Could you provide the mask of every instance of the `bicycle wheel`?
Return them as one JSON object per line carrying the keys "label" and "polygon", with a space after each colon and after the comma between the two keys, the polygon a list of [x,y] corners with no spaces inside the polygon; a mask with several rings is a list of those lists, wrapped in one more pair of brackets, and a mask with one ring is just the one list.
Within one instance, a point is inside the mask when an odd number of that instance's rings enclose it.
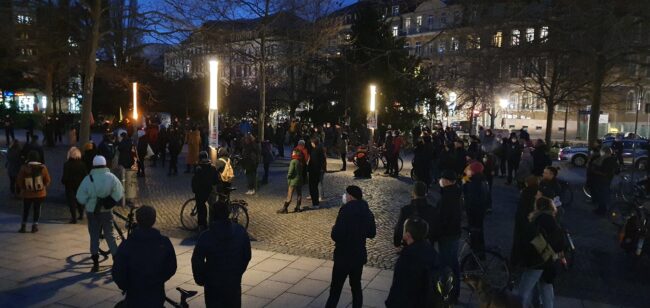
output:
{"label": "bicycle wheel", "polygon": [[619,185],[618,194],[617,192],[619,199],[620,199],[626,202],[633,202],[633,201],[635,197],[635,191],[634,186],[629,179],[623,178],[624,179],[620,181]]}
{"label": "bicycle wheel", "polygon": [[562,182],[561,186],[560,199],[560,200],[565,208],[567,208],[572,204],[573,200],[573,191],[569,183],[567,182]]}
{"label": "bicycle wheel", "polygon": [[413,169],[411,169],[410,174],[410,176],[413,181],[417,181],[417,177],[415,173],[415,170]]}
{"label": "bicycle wheel", "polygon": [[191,198],[186,201],[181,208],[180,219],[183,228],[190,231],[194,231],[198,230],[198,213],[196,207],[195,199]]}
{"label": "bicycle wheel", "polygon": [[509,287],[511,275],[507,260],[498,253],[490,250],[484,250],[486,251],[471,252],[463,258],[460,265],[461,277],[468,276],[474,276],[479,277],[489,284],[491,287],[503,290]]}
{"label": "bicycle wheel", "polygon": [[[98,249],[99,247],[99,253],[105,257],[107,257],[110,253],[110,249],[107,242],[102,228],[100,228],[99,244]],[[117,222],[113,221],[113,235],[115,239],[115,241],[118,246],[121,241],[125,240],[125,236],[122,230],[118,225]]]}
{"label": "bicycle wheel", "polygon": [[246,229],[248,228],[249,221],[249,217],[247,209],[247,205],[246,201],[242,200],[231,200],[230,217],[231,221],[240,225]]}
{"label": "bicycle wheel", "polygon": [[593,198],[592,197],[592,195],[590,189],[587,185],[583,185],[582,188],[582,190],[585,196],[589,199]]}
{"label": "bicycle wheel", "polygon": [[401,172],[403,168],[403,159],[400,157],[398,157],[398,172]]}

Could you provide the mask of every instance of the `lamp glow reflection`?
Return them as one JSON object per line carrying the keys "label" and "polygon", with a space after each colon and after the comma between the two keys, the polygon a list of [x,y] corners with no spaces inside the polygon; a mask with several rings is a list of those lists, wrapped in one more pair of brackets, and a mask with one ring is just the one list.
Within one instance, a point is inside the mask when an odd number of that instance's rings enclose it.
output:
{"label": "lamp glow reflection", "polygon": [[138,119],[137,102],[137,82],[133,82],[132,84],[133,94],[133,111],[132,116],[134,120],[136,120]]}
{"label": "lamp glow reflection", "polygon": [[374,85],[370,85],[370,111],[373,112],[375,111],[376,105],[376,86]]}
{"label": "lamp glow reflection", "polygon": [[509,103],[510,102],[506,99],[501,98],[500,100],[499,98],[499,106],[504,109],[508,107]]}
{"label": "lamp glow reflection", "polygon": [[209,73],[210,77],[209,82],[209,91],[210,89],[209,98],[209,110],[218,110],[218,104],[217,102],[218,98],[218,61],[214,60],[209,60]]}

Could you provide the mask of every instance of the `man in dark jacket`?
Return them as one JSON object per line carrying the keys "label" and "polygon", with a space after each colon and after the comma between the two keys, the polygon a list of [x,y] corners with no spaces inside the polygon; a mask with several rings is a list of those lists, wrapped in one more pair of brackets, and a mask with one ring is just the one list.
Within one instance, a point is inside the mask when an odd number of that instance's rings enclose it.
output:
{"label": "man in dark jacket", "polygon": [[507,168],[508,171],[507,176],[507,185],[512,183],[513,174],[516,174],[518,169],[519,163],[521,159],[522,150],[523,150],[522,146],[517,138],[515,134],[511,134],[510,140],[508,142],[506,150]]}
{"label": "man in dark jacket", "polygon": [[129,237],[120,244],[112,269],[112,276],[114,281],[120,289],[126,292],[126,307],[163,307],[165,300],[165,291],[164,284],[175,274],[177,267],[175,251],[173,245],[167,237],[160,234],[158,230],[153,228],[156,218],[156,212],[154,208],[149,206],[143,206],[136,211],[136,218],[138,226]]}
{"label": "man in dark jacket", "polygon": [[462,174],[467,163],[467,155],[468,155],[464,147],[463,141],[459,140],[458,140],[454,142],[453,160],[454,162],[454,170],[458,175]]}
{"label": "man in dark jacket", "polygon": [[547,147],[543,140],[539,139],[536,143],[532,152],[533,160],[533,174],[539,177],[541,177],[543,173],[544,169],[552,164],[550,157],[546,153]]}
{"label": "man in dark jacket", "polygon": [[434,294],[433,277],[439,272],[439,266],[438,257],[434,248],[427,240],[429,226],[426,221],[419,218],[409,218],[402,227],[404,230],[403,240],[407,246],[402,251],[396,263],[391,287],[386,302],[386,307],[414,307],[433,307]]}
{"label": "man in dark jacket", "polygon": [[134,160],[132,154],[132,141],[128,137],[127,133],[123,132],[120,136],[122,139],[118,145],[119,156],[118,157],[118,163],[122,168],[129,169],[133,166]]}
{"label": "man in dark jacket", "polygon": [[339,211],[335,224],[332,229],[331,236],[335,243],[334,256],[334,262],[329,297],[326,306],[328,308],[333,308],[337,306],[344,282],[349,277],[353,300],[352,307],[359,308],[363,306],[363,299],[361,285],[361,278],[363,266],[367,261],[366,238],[375,238],[376,232],[376,227],[373,213],[370,210],[367,203],[362,198],[362,190],[357,186],[348,186],[344,195],[345,203]]}
{"label": "man in dark jacket", "polygon": [[200,229],[207,229],[207,209],[206,205],[213,190],[220,180],[220,176],[216,168],[212,165],[207,152],[201,151],[199,154],[200,161],[196,168],[196,171],[192,178],[192,191],[195,195],[198,218],[198,224]]}
{"label": "man in dark jacket", "polygon": [[206,307],[241,307],[241,280],[251,258],[250,240],[244,228],[238,224],[232,224],[228,217],[229,212],[225,203],[217,203],[214,208],[214,219],[211,223],[209,229],[200,235],[192,255],[192,272],[197,285],[204,286]]}
{"label": "man in dark jacket", "polygon": [[144,177],[145,175],[145,166],[144,162],[146,157],[148,153],[149,143],[147,134],[142,134],[142,130],[137,134],[142,135],[138,138],[137,145],[137,154],[138,158],[137,162],[138,170],[138,177]]}
{"label": "man in dark jacket", "polygon": [[22,150],[21,151],[21,156],[25,159],[26,159],[29,152],[34,151],[38,152],[40,158],[39,162],[44,164],[44,152],[42,147],[39,143],[39,136],[34,134],[32,135],[31,136],[31,142],[25,144]]}
{"label": "man in dark jacket", "polygon": [[[178,127],[174,126],[175,127],[171,127],[167,133],[167,140],[170,157],[168,176],[174,175],[178,175],[177,163],[178,165],[178,157],[181,151],[183,143],[181,135],[179,131]],[[164,158],[163,160],[163,166],[164,164]]]}
{"label": "man in dark jacket", "polygon": [[113,159],[115,155],[115,148],[113,140],[112,141],[113,135],[111,134],[105,134],[101,143],[99,144],[98,149],[98,154],[104,156],[107,162],[107,166],[109,169],[113,168]]}
{"label": "man in dark jacket", "polygon": [[452,301],[457,301],[460,294],[460,268],[458,254],[460,241],[461,231],[462,210],[461,205],[461,190],[455,181],[458,177],[455,172],[446,169],[442,174],[439,184],[441,188],[441,197],[438,203],[439,213],[439,225],[440,233],[438,243],[441,263],[442,267],[450,267],[454,274],[454,287],[450,296]]}
{"label": "man in dark jacket", "polygon": [[326,157],[323,149],[320,145],[320,142],[318,138],[313,138],[311,141],[312,149],[310,152],[310,158],[308,164],[308,177],[310,194],[312,202],[312,207],[319,207],[319,190],[318,186],[320,182],[325,171],[326,165]]}
{"label": "man in dark jacket", "polygon": [[425,183],[420,181],[414,183],[413,192],[413,198],[410,204],[401,208],[398,220],[394,230],[394,246],[398,247],[403,246],[403,233],[405,221],[410,218],[417,217],[424,219],[430,228],[428,231],[427,237],[432,244],[436,242],[438,238],[439,214],[438,209],[427,203],[426,197],[427,191],[427,187]]}

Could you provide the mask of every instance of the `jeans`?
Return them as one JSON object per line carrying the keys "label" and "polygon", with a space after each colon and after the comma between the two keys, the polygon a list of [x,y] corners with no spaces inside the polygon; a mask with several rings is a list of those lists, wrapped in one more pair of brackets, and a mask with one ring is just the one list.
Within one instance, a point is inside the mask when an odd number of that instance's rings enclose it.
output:
{"label": "jeans", "polygon": [[340,153],[342,164],[342,171],[345,171],[347,167],[347,153],[343,152]]}
{"label": "jeans", "polygon": [[268,183],[269,170],[270,166],[270,162],[268,163],[264,163],[263,165],[264,173],[262,183],[266,184],[267,183]]}
{"label": "jeans", "polygon": [[206,204],[208,201],[208,197],[206,196],[195,196],[195,199],[197,211],[198,225],[201,226],[207,227],[208,226],[207,215],[207,209]]}
{"label": "jeans", "polygon": [[513,178],[513,174],[516,174],[518,169],[518,163],[512,162],[508,162],[508,168],[507,166],[508,171],[507,178],[507,183],[511,183]]}
{"label": "jeans", "polygon": [[78,190],[73,187],[66,187],[65,192],[67,201],[71,216],[71,220],[75,222],[77,221],[77,217],[82,218],[83,216],[84,209],[84,205],[78,203],[76,197],[76,191]]}
{"label": "jeans", "polygon": [[458,238],[446,238],[438,240],[438,244],[440,263],[442,268],[449,267],[453,271],[454,275],[454,284],[452,294],[450,294],[451,298],[457,300],[460,294],[460,267],[458,255],[459,247],[460,242]]}
{"label": "jeans", "polygon": [[113,215],[111,211],[101,211],[97,213],[87,212],[88,224],[88,230],[90,237],[90,251],[91,255],[97,255],[99,252],[99,246],[100,234],[103,230],[103,236],[109,247],[112,256],[115,257],[118,247],[116,243],[113,231]]}
{"label": "jeans", "polygon": [[312,199],[312,205],[314,206],[318,206],[319,204],[319,184],[321,177],[321,173],[317,171],[309,171],[308,182],[309,180],[309,187],[310,195]]}
{"label": "jeans", "polygon": [[[145,168],[144,159],[140,159],[140,158],[137,161],[137,167],[138,169],[137,174],[143,176],[145,175]],[[145,156],[141,156],[139,157],[144,157]]]}
{"label": "jeans", "polygon": [[33,223],[37,225],[40,217],[41,209],[41,203],[43,202],[43,198],[25,198],[23,201],[23,210],[22,223],[24,224],[26,223],[29,216],[30,209],[33,205],[34,210],[33,219]]}
{"label": "jeans", "polygon": [[524,308],[532,307],[532,296],[535,286],[537,286],[542,302],[544,308],[553,308],[554,300],[554,290],[553,285],[544,282],[540,279],[544,270],[527,270],[522,274],[518,288],[518,293],[521,298],[522,302]]}
{"label": "jeans", "polygon": [[249,190],[255,190],[256,188],[257,174],[257,164],[253,164],[255,165],[248,166],[245,171],[247,180],[247,185]]}
{"label": "jeans", "polygon": [[337,305],[340,298],[341,292],[346,279],[349,275],[349,282],[353,298],[352,307],[359,308],[363,306],[363,296],[361,286],[361,280],[363,265],[353,266],[346,264],[340,264],[343,262],[335,262],[332,271],[332,276],[329,296],[326,304],[326,308],[335,308]]}

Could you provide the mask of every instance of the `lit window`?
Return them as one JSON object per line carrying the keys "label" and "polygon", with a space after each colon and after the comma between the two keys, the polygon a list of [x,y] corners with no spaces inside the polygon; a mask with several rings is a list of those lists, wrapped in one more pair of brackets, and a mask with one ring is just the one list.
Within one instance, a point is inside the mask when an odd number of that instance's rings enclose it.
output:
{"label": "lit window", "polygon": [[447,16],[446,12],[444,12],[441,14],[441,18],[440,21],[442,25],[442,26],[446,25],[447,21]]}
{"label": "lit window", "polygon": [[531,95],[529,92],[525,92],[522,94],[521,109],[523,110],[527,110],[532,107],[531,104]]}
{"label": "lit window", "polygon": [[392,15],[395,16],[399,15],[399,5],[396,5],[392,6]]}
{"label": "lit window", "polygon": [[548,26],[544,26],[540,28],[539,38],[542,39],[542,40],[547,38],[548,37],[548,33],[549,31]]}
{"label": "lit window", "polygon": [[500,47],[502,46],[503,34],[501,31],[497,31],[493,37],[493,45],[496,47]]}
{"label": "lit window", "polygon": [[526,31],[526,41],[528,42],[532,42],[534,39],[535,29],[533,28],[527,28]]}
{"label": "lit window", "polygon": [[392,29],[392,33],[394,37],[397,37],[399,34],[399,30],[398,26],[393,26]]}
{"label": "lit window", "polygon": [[416,23],[417,27],[423,26],[422,25],[422,16],[417,16],[416,19]]}
{"label": "lit window", "polygon": [[421,42],[416,42],[415,45],[415,53],[416,55],[420,55],[421,53]]}
{"label": "lit window", "polygon": [[345,37],[345,39],[349,41],[351,39],[351,35],[350,34],[346,34]]}
{"label": "lit window", "polygon": [[410,29],[411,23],[411,18],[406,18],[405,21],[405,26],[404,26],[407,30]]}
{"label": "lit window", "polygon": [[511,46],[518,46],[520,42],[520,31],[516,29],[511,31]]}
{"label": "lit window", "polygon": [[31,24],[32,22],[32,17],[27,15],[17,15],[17,23],[20,24]]}
{"label": "lit window", "polygon": [[457,38],[453,37],[451,39],[451,47],[450,49],[454,51],[457,51],[459,48],[459,43]]}
{"label": "lit window", "polygon": [[633,111],[635,110],[634,105],[635,107],[635,96],[633,91],[629,91],[631,92],[628,92],[626,103],[626,107],[627,111]]}

